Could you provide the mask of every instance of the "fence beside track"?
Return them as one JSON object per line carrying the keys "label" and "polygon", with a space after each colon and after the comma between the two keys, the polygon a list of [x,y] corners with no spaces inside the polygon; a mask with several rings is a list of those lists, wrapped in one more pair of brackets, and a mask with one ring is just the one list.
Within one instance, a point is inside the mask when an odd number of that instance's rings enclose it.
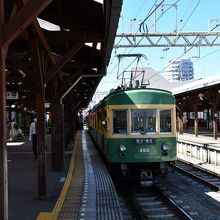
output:
{"label": "fence beside track", "polygon": [[214,146],[217,144],[213,143],[199,143],[191,141],[183,140],[177,140],[177,153],[180,154],[181,154],[187,157],[193,158],[199,160],[203,163],[206,163],[211,164],[216,166],[220,166],[220,146]]}

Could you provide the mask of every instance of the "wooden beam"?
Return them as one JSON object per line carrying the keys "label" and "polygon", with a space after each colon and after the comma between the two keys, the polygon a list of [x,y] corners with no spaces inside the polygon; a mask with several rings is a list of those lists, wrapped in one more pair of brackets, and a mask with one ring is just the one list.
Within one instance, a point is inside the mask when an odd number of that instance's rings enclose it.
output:
{"label": "wooden beam", "polygon": [[8,45],[19,36],[20,33],[24,31],[24,30],[33,20],[35,18],[54,0],[29,0],[27,4],[26,4],[17,12],[13,18],[9,20],[6,24],[3,25],[3,40],[1,43],[2,46]]}
{"label": "wooden beam", "polygon": [[85,70],[94,68],[98,68],[99,66],[99,64],[97,63],[87,61],[83,62],[81,61],[79,62],[69,62],[65,65],[65,69],[66,71],[69,70],[73,69],[77,70],[75,69]]}
{"label": "wooden beam", "polygon": [[31,28],[35,34],[39,41],[42,45],[42,46],[46,52],[47,55],[49,59],[49,62],[54,65],[55,65],[56,61],[53,55],[50,47],[48,43],[40,26],[37,20],[38,19],[34,19],[33,23],[31,24]]}
{"label": "wooden beam", "polygon": [[79,77],[81,73],[80,69],[79,71],[76,71],[75,74],[74,72],[70,78],[67,79],[69,80],[67,80],[60,86],[58,91],[57,92],[58,96],[61,97],[65,91],[66,90],[70,87],[70,83],[71,85],[78,77],[79,79]]}
{"label": "wooden beam", "polygon": [[78,44],[74,45],[72,48],[71,47],[68,51],[61,59],[61,60],[56,63],[50,70],[46,75],[45,80],[45,84],[49,82],[65,65],[81,48],[84,44]]}
{"label": "wooden beam", "polygon": [[100,42],[100,43],[104,42],[104,35],[101,33],[97,31],[86,30],[82,30],[76,31],[78,30],[74,31],[44,31],[44,33],[47,39],[51,44],[56,43],[62,43],[66,41],[71,43],[82,42],[90,42],[92,43],[96,42],[96,43]]}
{"label": "wooden beam", "polygon": [[[29,73],[33,71],[32,70],[28,68],[28,66],[26,62],[25,64],[25,59],[27,59],[27,57],[26,56],[20,60],[18,60],[18,58],[14,55],[11,53],[12,54],[8,54],[7,57],[7,61],[8,61],[12,64],[6,67],[15,71],[19,70],[20,69],[25,73],[28,78]],[[12,68],[9,67],[12,66]],[[29,57],[29,54],[28,55]]]}
{"label": "wooden beam", "polygon": [[[51,51],[51,49],[46,39],[37,19],[35,19],[37,18],[33,19],[33,21],[30,26],[33,32],[38,39],[44,49],[45,50],[51,64],[52,62],[53,66],[56,62],[54,57]],[[19,6],[23,8],[26,3],[24,2],[27,0],[16,0],[19,2]]]}

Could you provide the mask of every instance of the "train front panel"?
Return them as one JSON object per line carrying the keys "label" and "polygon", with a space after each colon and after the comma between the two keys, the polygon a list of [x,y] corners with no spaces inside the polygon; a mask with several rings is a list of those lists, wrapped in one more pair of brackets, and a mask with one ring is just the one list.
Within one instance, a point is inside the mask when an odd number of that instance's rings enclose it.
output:
{"label": "train front panel", "polygon": [[151,138],[144,137],[146,138],[140,137],[142,138],[128,138],[106,139],[106,158],[109,163],[146,163],[161,162],[176,161],[176,138],[174,137],[161,138],[157,137]]}

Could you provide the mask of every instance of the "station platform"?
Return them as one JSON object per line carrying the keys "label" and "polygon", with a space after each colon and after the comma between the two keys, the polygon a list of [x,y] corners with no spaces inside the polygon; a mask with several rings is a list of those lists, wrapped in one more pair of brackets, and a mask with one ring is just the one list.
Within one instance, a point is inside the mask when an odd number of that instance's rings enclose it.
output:
{"label": "station platform", "polygon": [[182,140],[194,142],[196,143],[207,144],[214,146],[220,147],[220,134],[218,134],[218,138],[216,139],[214,139],[213,134],[209,131],[200,131],[200,132],[197,137],[193,134],[193,130],[188,130],[188,131],[182,134],[178,134],[177,132],[177,139]]}
{"label": "station platform", "polygon": [[[214,139],[211,132],[203,131],[196,137],[193,133],[192,131],[188,131],[188,133],[181,134],[177,134],[177,140],[182,141],[184,141],[192,143],[198,143],[202,145],[205,144],[219,149],[220,151],[220,138]],[[208,162],[201,161],[195,158],[188,157],[182,154],[177,154],[177,158],[180,160],[182,160],[194,165],[194,166],[210,172],[220,177],[220,166],[216,166],[212,164],[206,163]]]}
{"label": "station platform", "polygon": [[64,200],[60,205],[60,210],[53,209],[51,219],[56,219],[52,216],[59,217],[57,219],[62,220],[71,219],[89,220],[104,219],[110,219],[119,220],[123,219],[115,188],[110,176],[92,141],[90,137],[86,131],[79,131],[77,134],[76,141],[74,147],[73,157],[70,165],[70,169],[67,175],[67,179],[70,178],[69,184],[62,189],[64,189],[63,193],[66,194]]}
{"label": "station platform", "polygon": [[[122,216],[115,189],[110,177],[89,136],[86,131],[78,131],[73,148],[65,152],[65,170],[61,172],[53,172],[50,165],[51,160],[50,155],[50,148],[47,149],[47,186],[47,197],[39,199],[37,196],[37,161],[32,153],[32,149],[31,144],[26,137],[15,142],[8,142],[8,162],[9,184],[9,220],[29,220],[36,219],[40,220],[69,219],[86,219],[90,220],[94,219],[122,219]],[[47,139],[48,143],[50,139],[48,135]]]}
{"label": "station platform", "polygon": [[[40,220],[61,219],[59,220],[78,219],[82,220],[87,219],[122,219],[122,217],[117,199],[116,193],[112,184],[108,177],[107,171],[101,161],[97,156],[97,152],[89,136],[86,131],[78,131],[74,145],[65,151],[65,169],[61,172],[56,172],[51,169],[50,140],[50,135],[46,136],[47,144],[47,197],[39,199],[37,196],[37,161],[32,152],[31,144],[27,137],[23,137],[14,142],[8,142],[8,167],[9,189],[9,220],[30,220],[35,219]],[[185,139],[201,143],[208,140],[210,143],[214,143],[218,146],[220,141],[213,138],[201,135],[196,138],[193,134],[185,133],[182,135],[178,135],[178,138]],[[200,161],[187,158],[183,158],[199,165]],[[207,164],[207,169],[211,169],[215,168],[219,172],[219,167],[213,167]]]}
{"label": "station platform", "polygon": [[8,220],[32,220],[37,219],[37,217],[41,211],[48,211],[52,210],[59,196],[63,186],[65,178],[67,174],[72,153],[72,149],[65,150],[65,169],[61,172],[57,172],[52,170],[51,161],[50,135],[46,135],[46,141],[47,149],[46,158],[47,156],[46,168],[47,194],[45,198],[38,198],[37,185],[38,184],[37,177],[37,161],[35,157],[32,152],[32,144],[28,141],[28,137],[18,137],[14,142],[10,141],[7,143],[8,155]]}

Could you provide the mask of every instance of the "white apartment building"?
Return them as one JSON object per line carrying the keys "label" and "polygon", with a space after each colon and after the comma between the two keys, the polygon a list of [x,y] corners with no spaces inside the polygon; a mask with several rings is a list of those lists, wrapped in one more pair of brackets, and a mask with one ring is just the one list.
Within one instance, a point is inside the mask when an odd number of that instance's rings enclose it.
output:
{"label": "white apartment building", "polygon": [[165,72],[166,72],[164,77],[170,82],[178,82],[183,81],[190,80],[194,79],[194,75],[193,64],[189,57],[186,59],[180,59],[174,60],[169,62],[165,70]]}

